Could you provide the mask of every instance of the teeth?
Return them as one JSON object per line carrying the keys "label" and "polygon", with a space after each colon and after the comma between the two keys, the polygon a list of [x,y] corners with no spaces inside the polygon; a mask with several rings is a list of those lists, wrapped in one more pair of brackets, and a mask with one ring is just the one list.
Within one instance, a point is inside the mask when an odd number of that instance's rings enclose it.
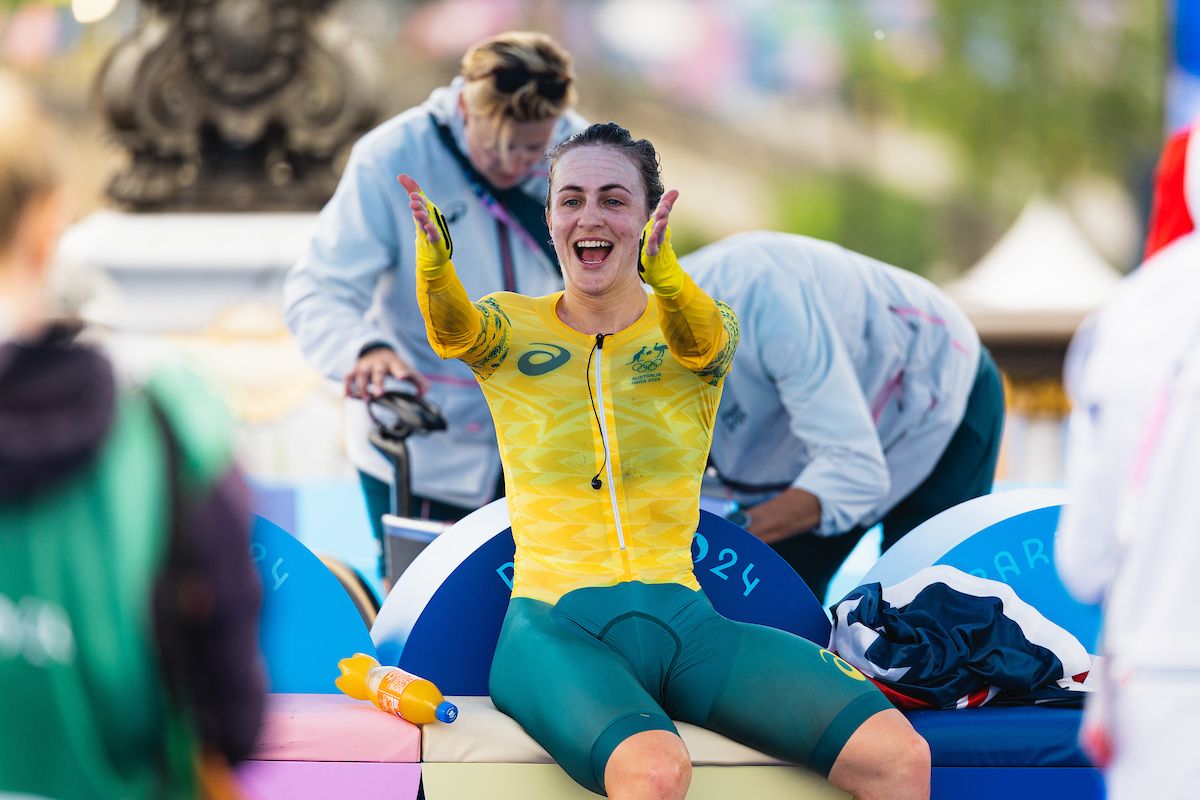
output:
{"label": "teeth", "polygon": [[608,248],[612,247],[612,244],[608,242],[597,240],[586,240],[575,243],[577,247],[585,248]]}

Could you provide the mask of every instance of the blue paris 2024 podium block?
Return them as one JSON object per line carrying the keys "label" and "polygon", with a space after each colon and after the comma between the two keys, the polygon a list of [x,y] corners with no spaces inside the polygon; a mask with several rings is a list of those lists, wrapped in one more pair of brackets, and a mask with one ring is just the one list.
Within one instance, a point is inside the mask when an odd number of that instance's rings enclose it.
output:
{"label": "blue paris 2024 podium block", "polygon": [[[506,501],[502,498],[466,517],[430,544],[402,575],[385,602],[371,631],[381,663],[394,664],[434,682],[447,695],[487,695],[490,665],[512,587],[514,548]],[[829,640],[829,622],[815,597],[793,570],[769,547],[729,521],[703,511],[691,546],[696,576],[716,610],[729,618],[773,626],[802,636],[824,646]]]}
{"label": "blue paris 2024 podium block", "polygon": [[1054,559],[1054,544],[1059,515],[1068,497],[1064,490],[1037,488],[1001,492],[977,498],[947,510],[917,527],[882,555],[861,581],[865,584],[895,585],[929,565],[942,564],[1010,585],[1019,597],[1052,621],[1075,635],[1090,653],[1095,653],[1100,622],[1100,607],[1081,603],[1071,597],[1059,578]]}
{"label": "blue paris 2024 podium block", "polygon": [[[464,519],[428,547],[401,578],[387,600],[371,632],[382,662],[395,664],[434,681],[449,695],[485,695],[492,656],[511,589],[513,545],[505,503],[500,500]],[[1099,620],[1098,609],[1077,603],[1066,594],[1054,566],[1054,534],[1064,497],[1060,491],[1022,490],[979,498],[949,510],[920,526],[884,555],[863,581],[892,585],[933,564],[948,564],[975,574],[1009,583],[1018,595],[1077,636],[1090,651],[1094,649]],[[1068,797],[1095,800],[1104,796],[1100,774],[1089,766],[1076,741],[1080,711],[1069,708],[985,708],[968,710],[912,712],[909,719],[932,746],[934,800],[1003,800],[1017,795],[1028,798]],[[702,512],[692,550],[697,577],[718,611],[732,618],[773,625],[826,645],[830,628],[823,611],[804,583],[770,548],[722,518]]]}
{"label": "blue paris 2024 podium block", "polygon": [[270,691],[278,693],[338,693],[333,681],[339,676],[337,661],[358,652],[375,655],[374,644],[361,615],[337,579],[316,555],[290,534],[262,517],[255,517],[252,529],[251,557],[261,579],[263,600],[260,615],[260,644],[267,667]]}

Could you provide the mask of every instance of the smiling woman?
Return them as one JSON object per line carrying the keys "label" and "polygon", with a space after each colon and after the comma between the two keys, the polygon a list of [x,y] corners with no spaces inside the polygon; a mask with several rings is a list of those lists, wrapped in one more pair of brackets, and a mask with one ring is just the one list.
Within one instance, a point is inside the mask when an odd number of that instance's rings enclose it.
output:
{"label": "smiling woman", "polygon": [[[620,152],[608,147],[573,150],[558,159],[550,187],[552,202],[546,213],[567,289],[557,310],[563,321],[579,330],[589,333],[621,329],[640,316],[646,305],[647,297],[638,280],[637,261],[640,235],[648,213],[640,189],[640,180],[634,167]],[[660,211],[664,223],[671,206],[668,202]],[[606,301],[602,315],[595,304],[601,300]],[[620,316],[616,321],[610,317],[614,310]]]}
{"label": "smiling woman", "polygon": [[[656,208],[664,193],[664,187],[661,177],[661,169],[657,153],[652,143],[645,139],[635,140],[628,131],[615,122],[595,124],[554,148],[551,153],[551,173],[552,179],[560,159],[571,151],[585,146],[603,145],[614,149],[623,154],[637,171],[641,180],[640,187],[645,194],[645,209]],[[547,206],[550,207],[550,189],[548,185]]]}
{"label": "smiling woman", "polygon": [[[492,412],[505,471],[515,552],[511,600],[492,664],[489,687],[496,707],[512,717],[581,785],[614,798],[683,798],[691,778],[690,758],[672,719],[697,723],[781,757],[810,766],[861,797],[928,798],[928,756],[923,742],[872,684],[822,661],[818,647],[789,633],[730,621],[715,612],[695,578],[691,553],[702,476],[724,380],[738,342],[738,321],[729,307],[705,294],[681,268],[671,247],[668,218],[678,193],[663,191],[655,148],[612,122],[577,133],[553,153],[546,218],[565,281],[564,291],[537,298],[501,291],[472,304],[457,277],[442,216],[409,176],[401,176],[416,223],[417,296],[432,349],[444,358],[459,358],[473,370]],[[796,720],[813,721],[798,733]]]}
{"label": "smiling woman", "polygon": [[[547,221],[567,286],[556,312],[565,323],[587,334],[620,329],[635,321],[646,307],[647,298],[638,278],[643,269],[637,253],[643,244],[643,226],[648,230],[647,254],[657,256],[666,234],[668,216],[679,193],[673,191],[664,195],[657,154],[649,140],[635,140],[624,128],[612,122],[594,125],[563,143],[552,152],[547,202]],[[656,213],[648,225],[643,224],[651,208]],[[601,299],[610,311],[596,306]]]}

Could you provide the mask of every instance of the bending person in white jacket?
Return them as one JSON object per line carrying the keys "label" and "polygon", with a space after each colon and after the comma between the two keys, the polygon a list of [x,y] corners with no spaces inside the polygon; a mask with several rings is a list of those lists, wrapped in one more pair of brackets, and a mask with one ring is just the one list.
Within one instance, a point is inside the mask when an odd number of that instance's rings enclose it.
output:
{"label": "bending person in white jacket", "polygon": [[497,444],[488,408],[471,372],[458,361],[443,361],[431,351],[416,301],[412,219],[405,196],[395,190],[396,174],[409,173],[440,200],[459,255],[461,279],[473,297],[505,289],[539,296],[562,288],[562,279],[545,224],[546,149],[584,127],[584,120],[570,110],[575,98],[571,57],[552,39],[540,33],[508,32],[476,44],[463,56],[462,73],[447,87],[436,89],[426,102],[383,123],[356,142],[335,194],[323,210],[307,253],[287,277],[283,295],[287,322],[310,364],[345,386],[347,452],[360,473],[374,533],[382,540],[381,514],[388,511],[392,466],[368,443],[369,419],[363,398],[382,394],[387,380],[411,380],[446,415],[449,430],[409,440],[414,516],[451,521],[492,500],[503,488]]}
{"label": "bending person in white jacket", "polygon": [[[1200,781],[1200,763],[1193,757],[1195,720],[1200,716],[1200,619],[1193,608],[1200,562],[1200,491],[1200,305],[1200,233],[1192,231],[1161,248],[1121,285],[1112,299],[1077,334],[1068,354],[1067,384],[1073,403],[1068,442],[1067,481],[1072,500],[1062,513],[1055,549],[1056,564],[1067,588],[1083,602],[1104,602],[1102,643],[1106,671],[1098,692],[1089,696],[1082,739],[1098,765],[1105,768],[1109,798],[1192,798]],[[1186,204],[1194,219],[1200,206],[1200,126],[1196,124],[1189,138],[1185,181]]]}
{"label": "bending person in white jacket", "polygon": [[884,549],[917,525],[945,509],[991,490],[1004,415],[1003,389],[996,367],[965,315],[936,287],[918,276],[823,241],[790,234],[758,232],[732,236],[681,259],[703,290],[731,305],[742,321],[743,339],[721,403],[710,460],[721,486],[706,489],[736,499],[747,512],[739,521],[788,560],[821,601],[837,568],[869,527],[882,521]]}

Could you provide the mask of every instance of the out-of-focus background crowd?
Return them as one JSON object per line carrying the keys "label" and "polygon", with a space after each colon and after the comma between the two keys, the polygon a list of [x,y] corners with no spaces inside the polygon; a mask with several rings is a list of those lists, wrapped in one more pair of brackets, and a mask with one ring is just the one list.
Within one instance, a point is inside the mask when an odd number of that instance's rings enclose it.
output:
{"label": "out-of-focus background crowd", "polygon": [[[1159,0],[1047,0],[1043,2],[971,3],[954,0],[756,0],[749,2],[713,0],[343,0],[329,10],[378,61],[380,118],[416,104],[457,72],[460,55],[472,42],[505,29],[542,29],[559,39],[576,58],[582,112],[590,119],[616,118],[660,144],[670,175],[687,200],[679,207],[680,250],[688,250],[748,226],[793,231],[831,240],[946,283],[973,266],[1009,228],[1033,195],[1040,194],[1065,209],[1099,256],[1121,272],[1137,262],[1139,237],[1147,209],[1151,171],[1166,130],[1186,119],[1165,120],[1165,67],[1174,56],[1169,4]],[[30,76],[72,131],[71,173],[87,211],[104,204],[103,188],[125,156],[107,141],[90,91],[105,54],[137,24],[139,5],[122,0],[99,22],[80,23],[67,2],[10,1],[0,7],[0,59]]]}

